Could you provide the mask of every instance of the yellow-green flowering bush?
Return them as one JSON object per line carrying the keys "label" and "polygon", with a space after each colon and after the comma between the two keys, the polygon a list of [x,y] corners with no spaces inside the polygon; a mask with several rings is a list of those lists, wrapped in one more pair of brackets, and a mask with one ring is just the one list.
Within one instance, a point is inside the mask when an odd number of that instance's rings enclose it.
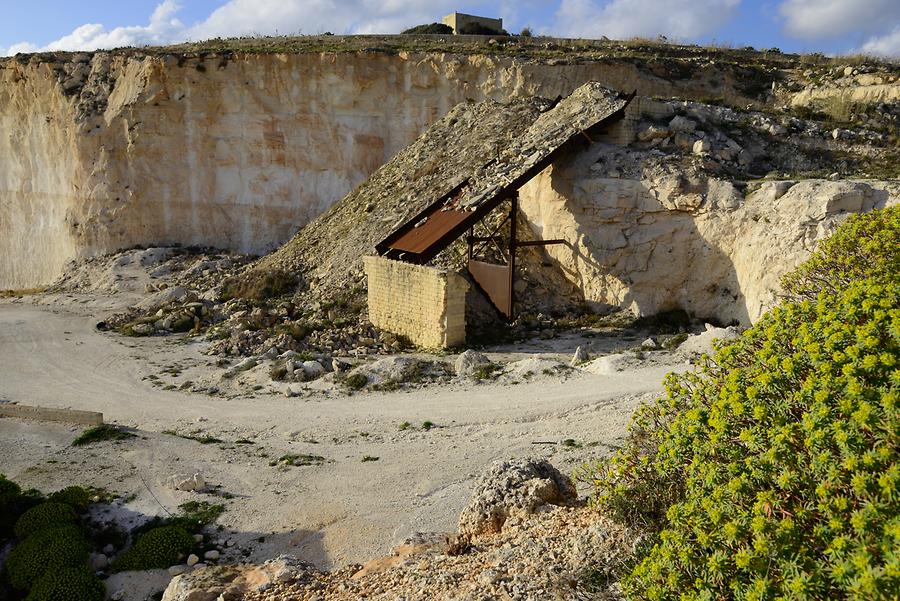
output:
{"label": "yellow-green flowering bush", "polygon": [[857,280],[871,278],[896,280],[900,271],[900,205],[870,212],[851,215],[832,236],[823,241],[813,256],[796,270],[782,278],[782,285],[790,300],[815,300],[821,292],[833,293]]}
{"label": "yellow-green flowering bush", "polygon": [[[859,278],[867,270],[851,262],[823,270],[835,251],[853,246],[846,239],[825,247],[798,273],[815,274],[823,282],[817,299],[787,303],[771,311],[735,342],[720,349],[699,374],[669,375],[666,397],[637,410],[628,445],[609,462],[588,468],[580,475],[595,484],[595,501],[633,523],[641,523],[658,532],[658,541],[621,583],[627,598],[696,600],[897,599],[900,588],[900,341],[900,270],[883,267],[892,260],[883,233],[897,225],[887,210],[866,221],[861,218],[848,221],[850,231],[883,243],[868,256],[875,277]],[[827,281],[833,274],[840,281],[834,286]]]}
{"label": "yellow-green flowering bush", "polygon": [[177,526],[162,526],[150,530],[140,536],[131,547],[120,555],[115,561],[112,567],[116,571],[158,569],[167,568],[178,563],[183,555],[191,551],[195,543],[192,535],[182,528]]}
{"label": "yellow-green flowering bush", "polygon": [[63,525],[76,523],[78,519],[74,510],[67,504],[52,502],[46,502],[31,508],[24,512],[15,523],[14,531],[17,537],[23,539],[45,529],[58,527]]}
{"label": "yellow-green flowering bush", "polygon": [[26,601],[103,601],[105,594],[104,584],[87,568],[83,567],[69,567],[47,572],[37,580],[27,596]]}
{"label": "yellow-green flowering bush", "polygon": [[15,547],[7,557],[6,568],[10,582],[15,589],[27,590],[46,572],[54,572],[65,567],[76,567],[86,565],[90,548],[80,529],[73,524],[60,527],[45,529],[29,537]]}

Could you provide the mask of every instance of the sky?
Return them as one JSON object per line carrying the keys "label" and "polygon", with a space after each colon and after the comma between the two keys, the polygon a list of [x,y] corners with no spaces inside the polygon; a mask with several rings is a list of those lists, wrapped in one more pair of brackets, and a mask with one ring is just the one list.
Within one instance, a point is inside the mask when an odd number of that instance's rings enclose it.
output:
{"label": "sky", "polygon": [[397,33],[410,26],[437,21],[448,12],[457,11],[503,18],[505,28],[513,34],[527,26],[536,34],[568,37],[625,39],[637,36],[655,38],[659,35],[676,42],[778,48],[786,52],[820,52],[830,55],[857,53],[900,58],[900,0],[426,0],[79,0],[0,0],[0,56],[47,50],[89,50],[127,46],[155,45],[245,35],[264,35]]}

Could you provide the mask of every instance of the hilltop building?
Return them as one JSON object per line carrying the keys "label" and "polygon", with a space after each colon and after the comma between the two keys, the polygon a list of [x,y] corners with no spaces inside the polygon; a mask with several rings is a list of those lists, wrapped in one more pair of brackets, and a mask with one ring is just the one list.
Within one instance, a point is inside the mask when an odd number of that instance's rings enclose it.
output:
{"label": "hilltop building", "polygon": [[503,28],[503,23],[502,19],[496,19],[466,14],[464,13],[454,12],[442,18],[442,23],[452,28],[454,34],[459,34],[461,30],[468,25],[474,25],[500,32]]}

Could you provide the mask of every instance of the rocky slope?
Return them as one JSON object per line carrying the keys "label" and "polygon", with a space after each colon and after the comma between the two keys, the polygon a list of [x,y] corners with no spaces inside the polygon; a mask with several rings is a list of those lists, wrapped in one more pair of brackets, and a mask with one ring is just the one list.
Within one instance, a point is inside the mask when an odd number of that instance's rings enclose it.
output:
{"label": "rocky slope", "polygon": [[640,536],[578,503],[572,482],[544,460],[499,461],[490,467],[476,484],[475,492],[459,519],[459,533],[447,536],[439,533],[418,534],[395,549],[392,555],[327,573],[287,555],[259,565],[208,566],[173,578],[163,597],[163,601],[250,601],[395,599],[441,599],[463,601],[486,601],[494,599],[546,600],[615,598],[614,577]]}
{"label": "rocky slope", "polygon": [[821,57],[787,57],[772,53],[550,40],[489,41],[393,38],[329,38],[213,41],[204,45],[91,53],[23,55],[0,61],[0,125],[7,134],[0,141],[0,289],[47,285],[61,274],[67,261],[137,245],[204,245],[256,254],[273,248],[344,195],[459,101],[565,95],[585,81],[598,80],[617,89],[652,96],[692,99],[716,98],[732,106],[769,106],[786,94],[805,93],[796,106],[807,107],[834,96],[834,89],[860,89],[863,75],[874,81],[856,101],[889,103],[895,100],[897,69],[889,65],[860,65],[856,75],[832,77],[836,64]]}

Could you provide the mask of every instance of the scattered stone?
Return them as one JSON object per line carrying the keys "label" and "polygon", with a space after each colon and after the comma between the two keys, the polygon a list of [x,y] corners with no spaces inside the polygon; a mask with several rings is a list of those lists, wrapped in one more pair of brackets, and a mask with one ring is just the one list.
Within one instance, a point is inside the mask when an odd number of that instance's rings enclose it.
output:
{"label": "scattered stone", "polygon": [[575,351],[573,356],[570,362],[570,366],[574,367],[589,360],[589,355],[585,349],[582,346],[578,346]]}
{"label": "scattered stone", "polygon": [[209,560],[218,560],[220,557],[220,553],[219,551],[214,549],[215,550],[210,550],[205,552],[204,555],[204,559]]}
{"label": "scattered stone", "polygon": [[307,380],[313,380],[318,378],[325,374],[326,371],[322,364],[314,360],[309,360],[302,363],[302,369]]}
{"label": "scattered stone", "polygon": [[472,350],[466,350],[457,357],[454,366],[456,375],[460,377],[465,377],[470,376],[480,367],[485,366],[491,363],[490,359],[482,353]]}
{"label": "scattered stone", "polygon": [[654,350],[659,348],[659,344],[657,340],[652,337],[649,337],[641,343],[641,348],[648,350]]}
{"label": "scattered stone", "polygon": [[691,119],[678,115],[671,120],[669,124],[669,129],[674,132],[681,133],[693,133],[696,128],[696,123]]}
{"label": "scattered stone", "polygon": [[94,554],[91,558],[91,566],[92,570],[97,571],[103,570],[109,566],[109,560],[106,554],[101,553],[99,554]]}
{"label": "scattered stone", "polygon": [[172,489],[180,491],[192,492],[203,491],[206,487],[206,482],[202,475],[198,472],[189,476],[177,474],[170,476],[166,481],[166,486]]}
{"label": "scattered stone", "polygon": [[700,139],[693,143],[692,150],[694,154],[699,155],[708,154],[711,148],[711,145],[709,141],[705,139]]}
{"label": "scattered stone", "polygon": [[191,569],[189,566],[181,564],[182,565],[175,565],[168,568],[168,573],[173,577],[187,572]]}
{"label": "scattered stone", "polygon": [[191,567],[195,566],[199,561],[199,557],[197,555],[192,553],[187,557],[186,564]]}

